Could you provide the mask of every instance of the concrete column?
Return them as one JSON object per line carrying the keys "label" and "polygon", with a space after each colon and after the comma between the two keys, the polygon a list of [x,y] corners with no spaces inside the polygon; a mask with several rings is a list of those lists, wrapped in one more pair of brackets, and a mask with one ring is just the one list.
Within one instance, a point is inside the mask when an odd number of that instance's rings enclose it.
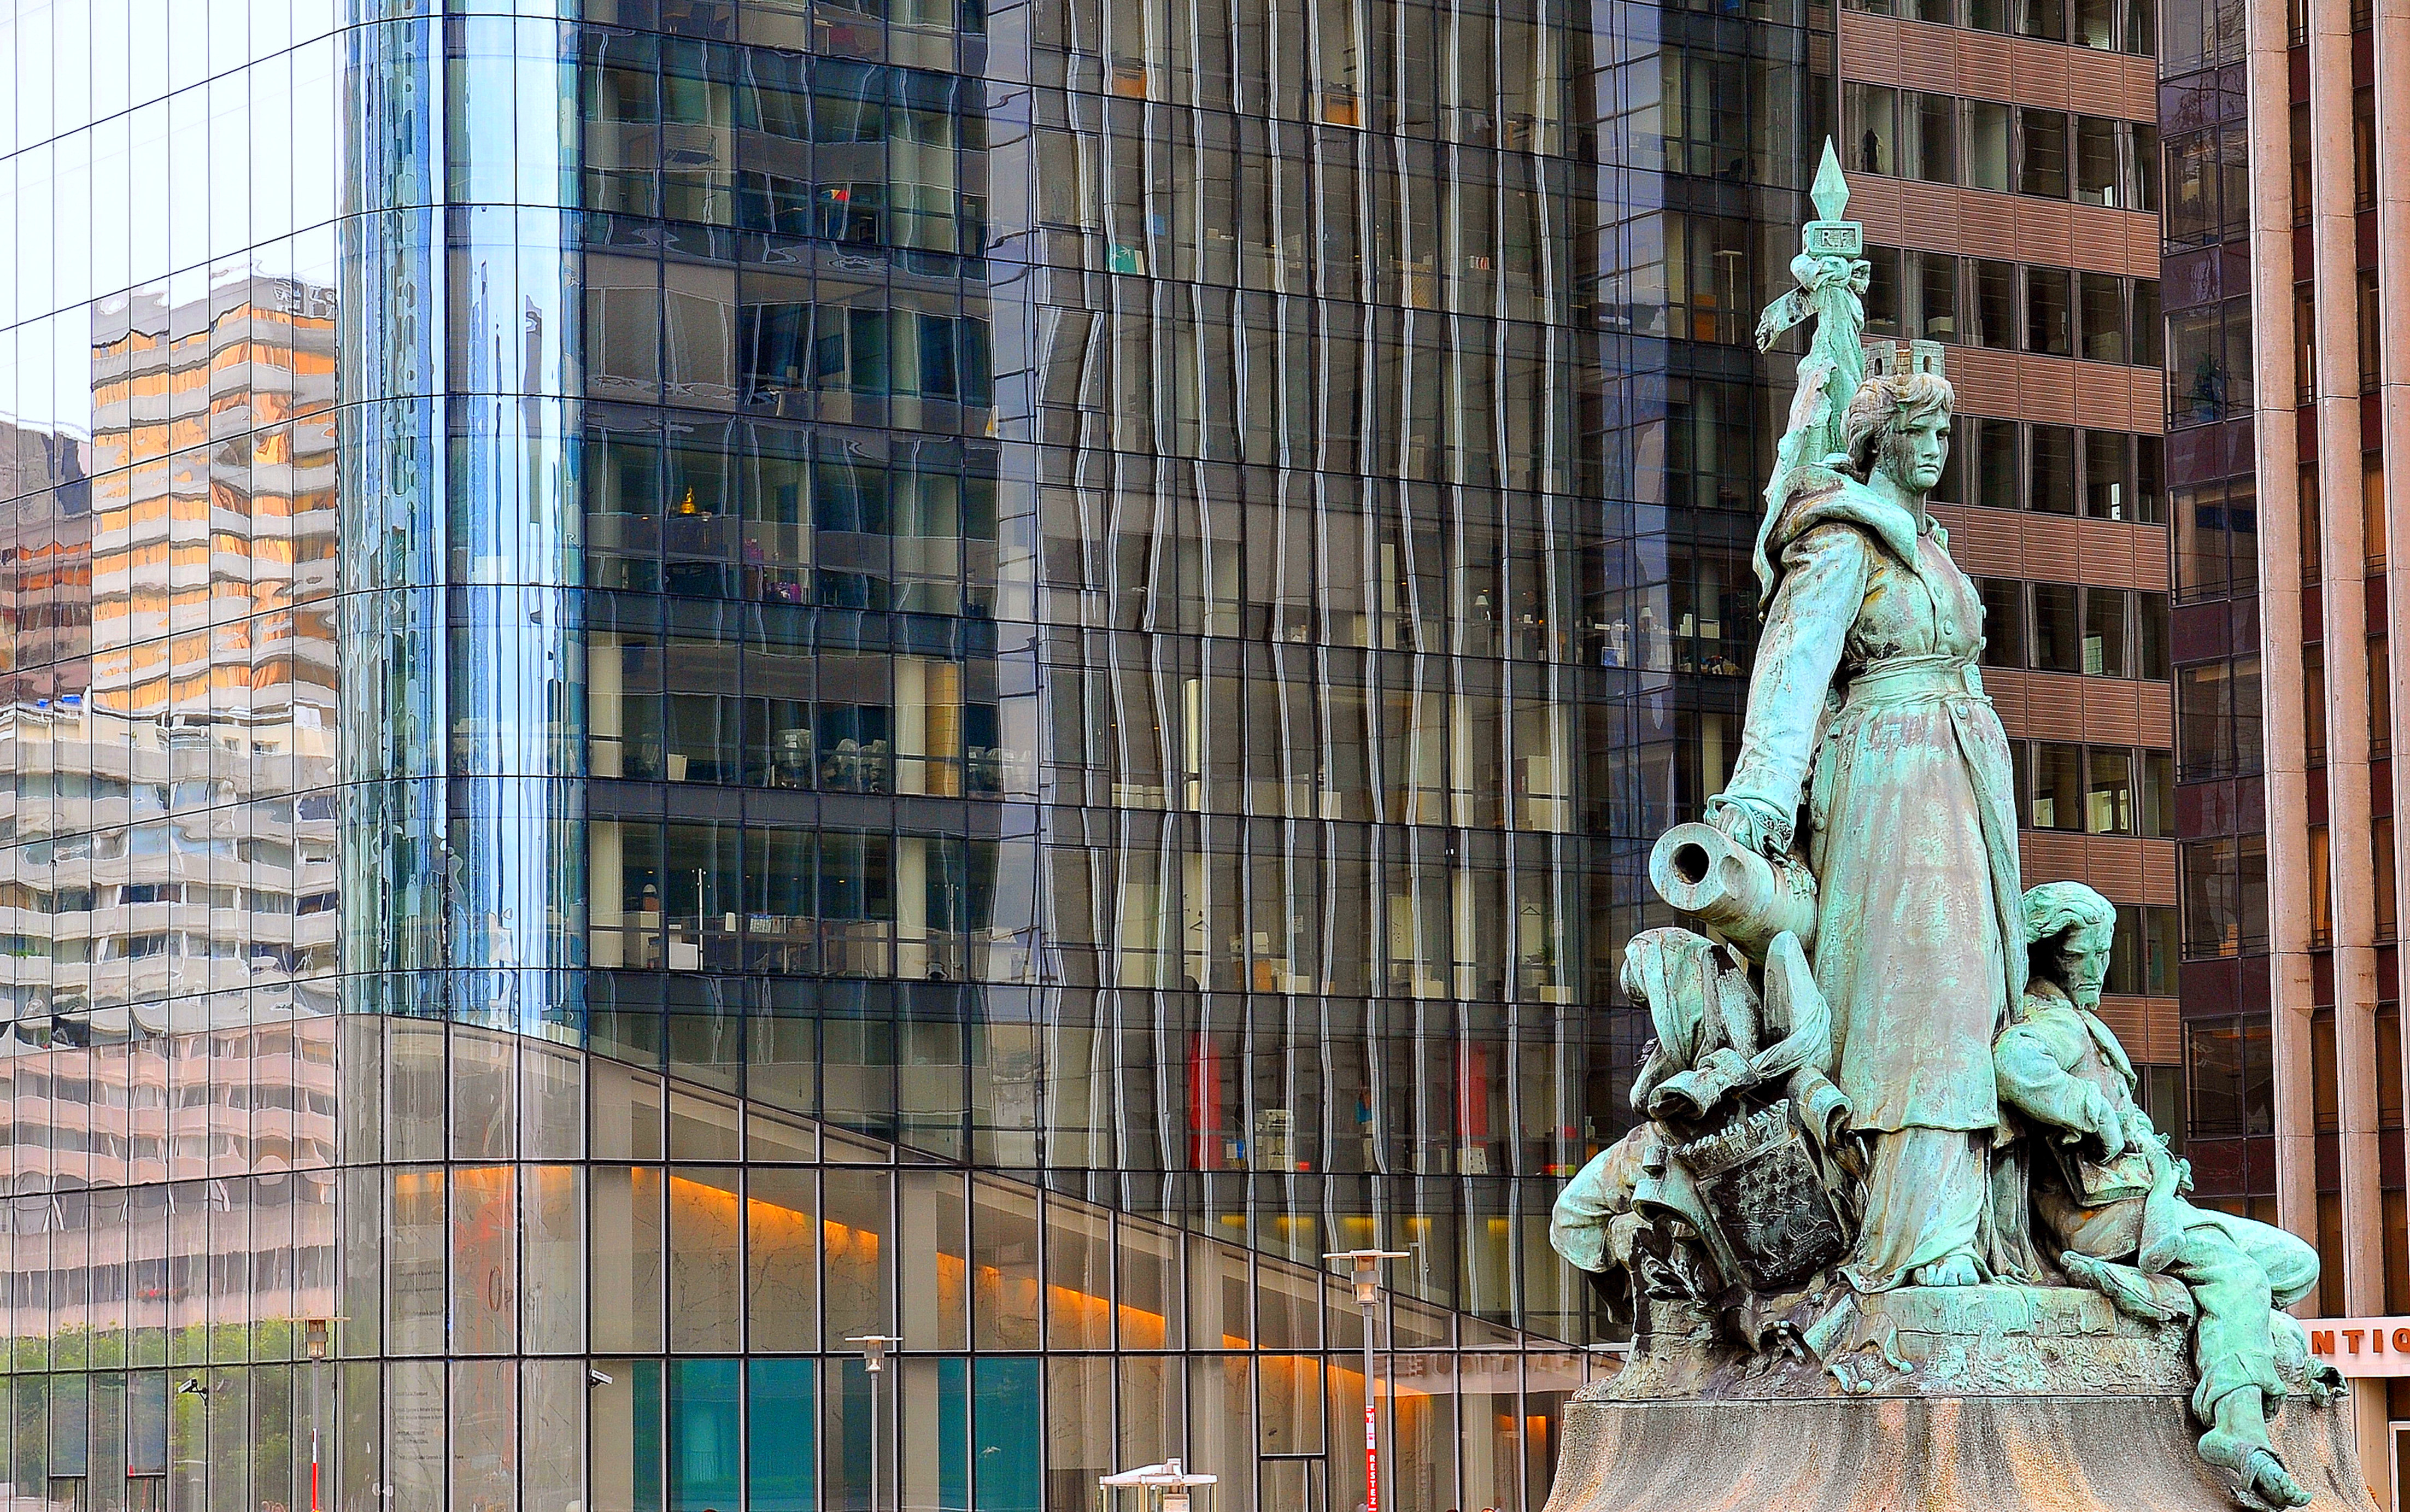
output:
{"label": "concrete column", "polygon": [[2298,381],[2292,292],[2292,214],[2289,176],[2270,167],[2289,161],[2287,0],[2250,0],[2246,13],[2248,104],[2252,151],[2251,262],[2257,410],[2254,429],[2258,493],[2265,798],[2268,850],[2278,1216],[2283,1227],[2316,1243],[2315,1115],[2310,1030],[2314,993],[2308,913],[2307,778],[2304,720],[2303,603],[2295,398]]}
{"label": "concrete column", "polygon": [[2328,734],[2328,779],[2338,1068],[2340,1075],[2345,1304],[2357,1315],[2382,1312],[2383,1285],[2381,1236],[2374,1222],[2352,1223],[2349,1215],[2380,1214],[2374,1022],[2376,996],[2374,908],[2367,844],[2372,814],[2364,537],[2360,471],[2361,431],[2355,283],[2356,238],[2351,138],[2351,0],[2312,0],[2309,48],[2312,133],[2312,250],[2317,298],[2316,342]]}

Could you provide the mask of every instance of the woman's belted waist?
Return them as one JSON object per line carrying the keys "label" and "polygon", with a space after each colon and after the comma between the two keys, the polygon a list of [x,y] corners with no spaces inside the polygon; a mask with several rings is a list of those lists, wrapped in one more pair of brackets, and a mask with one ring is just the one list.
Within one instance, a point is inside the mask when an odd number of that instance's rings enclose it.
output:
{"label": "woman's belted waist", "polygon": [[1976,663],[1953,656],[1898,656],[1871,663],[1850,678],[1846,692],[1847,705],[1912,703],[1953,697],[1968,697],[1987,701]]}

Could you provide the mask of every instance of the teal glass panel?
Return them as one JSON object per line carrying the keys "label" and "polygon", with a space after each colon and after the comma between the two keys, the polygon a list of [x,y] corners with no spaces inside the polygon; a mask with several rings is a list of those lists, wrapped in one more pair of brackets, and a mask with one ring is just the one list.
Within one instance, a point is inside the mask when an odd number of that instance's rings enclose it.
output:
{"label": "teal glass panel", "polygon": [[732,1359],[675,1359],[669,1364],[669,1512],[738,1512],[741,1491],[739,1361]]}
{"label": "teal glass panel", "polygon": [[660,1361],[632,1361],[632,1430],[630,1436],[632,1460],[631,1512],[660,1512],[661,1505],[661,1369]]}
{"label": "teal glass panel", "polygon": [[960,1427],[966,1415],[969,1394],[969,1359],[962,1358],[947,1358],[936,1361],[937,1387],[937,1422],[936,1446],[937,1494],[936,1505],[941,1512],[965,1512],[971,1507],[968,1443]]}
{"label": "teal glass panel", "polygon": [[814,1360],[807,1359],[755,1359],[748,1363],[747,1380],[748,1462],[747,1486],[748,1512],[815,1512],[815,1476]]}
{"label": "teal glass panel", "polygon": [[1027,1357],[977,1359],[974,1380],[973,1460],[979,1465],[973,1505],[977,1512],[1038,1512],[1040,1502],[1040,1448],[1044,1434],[1040,1408],[1040,1360]]}

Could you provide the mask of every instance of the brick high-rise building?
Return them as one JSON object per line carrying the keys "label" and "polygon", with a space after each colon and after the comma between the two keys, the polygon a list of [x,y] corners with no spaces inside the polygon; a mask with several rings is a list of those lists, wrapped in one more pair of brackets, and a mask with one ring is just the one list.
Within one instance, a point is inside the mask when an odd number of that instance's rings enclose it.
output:
{"label": "brick high-rise building", "polygon": [[2150,0],[1871,0],[1838,15],[1838,143],[1874,264],[1868,330],[1940,341],[1958,400],[1952,470],[1935,495],[1955,560],[1979,581],[1986,605],[1984,678],[2015,751],[2025,879],[2083,879],[2119,906],[2118,949],[2103,1009],[2144,1076],[2146,1104],[2163,1125],[2181,1131],[2176,778],[2169,679],[2170,550],[2161,402],[2156,18]]}

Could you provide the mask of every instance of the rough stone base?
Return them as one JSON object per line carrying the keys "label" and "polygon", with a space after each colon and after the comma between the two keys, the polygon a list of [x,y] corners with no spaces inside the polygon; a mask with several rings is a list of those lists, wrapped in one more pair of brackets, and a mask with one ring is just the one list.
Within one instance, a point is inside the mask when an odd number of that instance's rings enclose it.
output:
{"label": "rough stone base", "polygon": [[[2181,1397],[1992,1397],[1653,1402],[1576,1401],[1566,1409],[1563,1454],[1546,1512],[2234,1512],[2235,1505],[2197,1457],[2186,1401]],[[2376,1512],[2359,1470],[2345,1411],[2291,1403],[2273,1427],[2277,1452],[2315,1499],[2313,1512]]]}
{"label": "rough stone base", "polygon": [[[1563,1455],[1546,1512],[2231,1512],[2237,1504],[2196,1453],[2186,1330],[2180,1324],[2142,1324],[2116,1314],[2098,1295],[2069,1288],[1905,1288],[1877,1297],[1808,1299],[1794,1316],[1829,1319],[1815,1334],[1825,1358],[1777,1349],[1751,1356],[1719,1345],[1705,1319],[1662,1315],[1619,1375],[1585,1388],[1566,1409]],[[2300,1359],[2280,1346],[2280,1370],[2294,1388],[2271,1433],[2280,1458],[2315,1498],[2314,1512],[2377,1512],[2359,1472],[2347,1406],[2316,1403]]]}

